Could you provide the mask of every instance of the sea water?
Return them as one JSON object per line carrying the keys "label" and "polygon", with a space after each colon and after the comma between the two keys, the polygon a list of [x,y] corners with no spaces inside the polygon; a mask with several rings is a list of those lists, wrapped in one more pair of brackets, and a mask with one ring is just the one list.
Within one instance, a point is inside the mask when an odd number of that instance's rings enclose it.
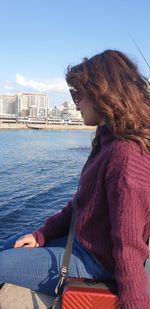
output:
{"label": "sea water", "polygon": [[93,137],[93,131],[89,131],[79,130],[75,131],[71,130],[59,131],[22,130],[2,130],[0,133],[0,218],[0,250],[7,237],[26,230],[33,230],[39,227],[43,224],[47,217],[55,213],[65,206],[77,189],[80,173],[83,166],[90,152],[91,145],[91,141]]}

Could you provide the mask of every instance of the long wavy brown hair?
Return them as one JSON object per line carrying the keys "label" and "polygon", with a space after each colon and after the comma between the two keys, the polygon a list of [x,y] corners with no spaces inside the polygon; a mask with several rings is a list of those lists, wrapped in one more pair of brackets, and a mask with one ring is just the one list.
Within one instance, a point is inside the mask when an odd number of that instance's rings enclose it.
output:
{"label": "long wavy brown hair", "polygon": [[118,138],[126,140],[134,140],[143,148],[149,152],[150,150],[150,94],[147,80],[140,73],[136,65],[122,52],[114,50],[105,50],[105,51],[89,59],[84,58],[83,62],[76,66],[68,67],[66,78],[68,85],[75,90],[79,91],[81,94],[86,92],[94,107],[101,117],[111,129],[114,135]]}

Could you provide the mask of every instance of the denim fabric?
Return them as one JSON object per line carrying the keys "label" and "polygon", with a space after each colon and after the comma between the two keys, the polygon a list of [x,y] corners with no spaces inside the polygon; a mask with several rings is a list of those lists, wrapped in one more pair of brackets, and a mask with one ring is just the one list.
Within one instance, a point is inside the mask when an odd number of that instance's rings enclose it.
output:
{"label": "denim fabric", "polygon": [[[4,246],[4,250],[0,252],[0,283],[10,283],[29,288],[33,290],[54,295],[55,287],[58,281],[58,273],[61,266],[67,239],[67,237],[65,237],[47,242],[44,247],[30,248],[13,248],[15,242],[18,238],[24,234],[30,233],[30,231],[26,231],[25,233],[17,235],[8,239]],[[70,261],[69,270],[69,277],[81,277],[90,279],[93,278],[106,280],[112,278],[111,274],[98,262],[94,259],[88,251],[84,248],[82,246],[76,237],[74,239],[72,253]]]}
{"label": "denim fabric", "polygon": [[146,261],[145,265],[145,269],[147,276],[148,284],[147,289],[149,296],[150,294],[150,256]]}

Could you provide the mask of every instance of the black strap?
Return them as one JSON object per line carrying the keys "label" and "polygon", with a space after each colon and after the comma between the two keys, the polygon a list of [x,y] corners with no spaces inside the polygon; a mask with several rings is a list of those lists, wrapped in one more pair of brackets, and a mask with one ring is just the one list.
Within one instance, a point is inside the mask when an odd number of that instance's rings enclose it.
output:
{"label": "black strap", "polygon": [[57,306],[58,302],[60,302],[60,298],[63,290],[64,283],[68,273],[69,264],[72,250],[73,240],[75,225],[76,213],[78,201],[78,194],[77,192],[72,202],[72,206],[73,210],[70,227],[68,236],[67,241],[66,248],[64,253],[63,260],[59,275],[59,280],[57,285],[55,289],[56,298],[55,298],[53,303],[50,308],[50,309],[54,309],[58,307]]}

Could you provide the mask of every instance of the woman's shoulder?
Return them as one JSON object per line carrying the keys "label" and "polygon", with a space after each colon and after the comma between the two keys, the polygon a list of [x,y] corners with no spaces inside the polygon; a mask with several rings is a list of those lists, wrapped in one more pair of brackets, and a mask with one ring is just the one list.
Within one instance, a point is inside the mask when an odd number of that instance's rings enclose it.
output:
{"label": "woman's shoulder", "polygon": [[[130,178],[135,179],[135,178],[140,179],[146,180],[146,177],[150,178],[150,153],[148,154],[143,148],[143,152],[140,146],[137,142],[129,140],[118,140],[116,139],[112,144],[108,154],[107,167],[107,177],[113,177],[111,176],[122,174],[125,178],[125,175]],[[141,180],[140,181],[141,184]]]}
{"label": "woman's shoulder", "polygon": [[109,152],[111,157],[113,157],[119,159],[120,157],[120,160],[124,158],[132,158],[133,160],[133,156],[138,159],[142,159],[147,158],[149,161],[150,159],[150,150],[149,153],[145,151],[144,147],[136,142],[137,141],[120,139],[115,139],[112,144]]}

